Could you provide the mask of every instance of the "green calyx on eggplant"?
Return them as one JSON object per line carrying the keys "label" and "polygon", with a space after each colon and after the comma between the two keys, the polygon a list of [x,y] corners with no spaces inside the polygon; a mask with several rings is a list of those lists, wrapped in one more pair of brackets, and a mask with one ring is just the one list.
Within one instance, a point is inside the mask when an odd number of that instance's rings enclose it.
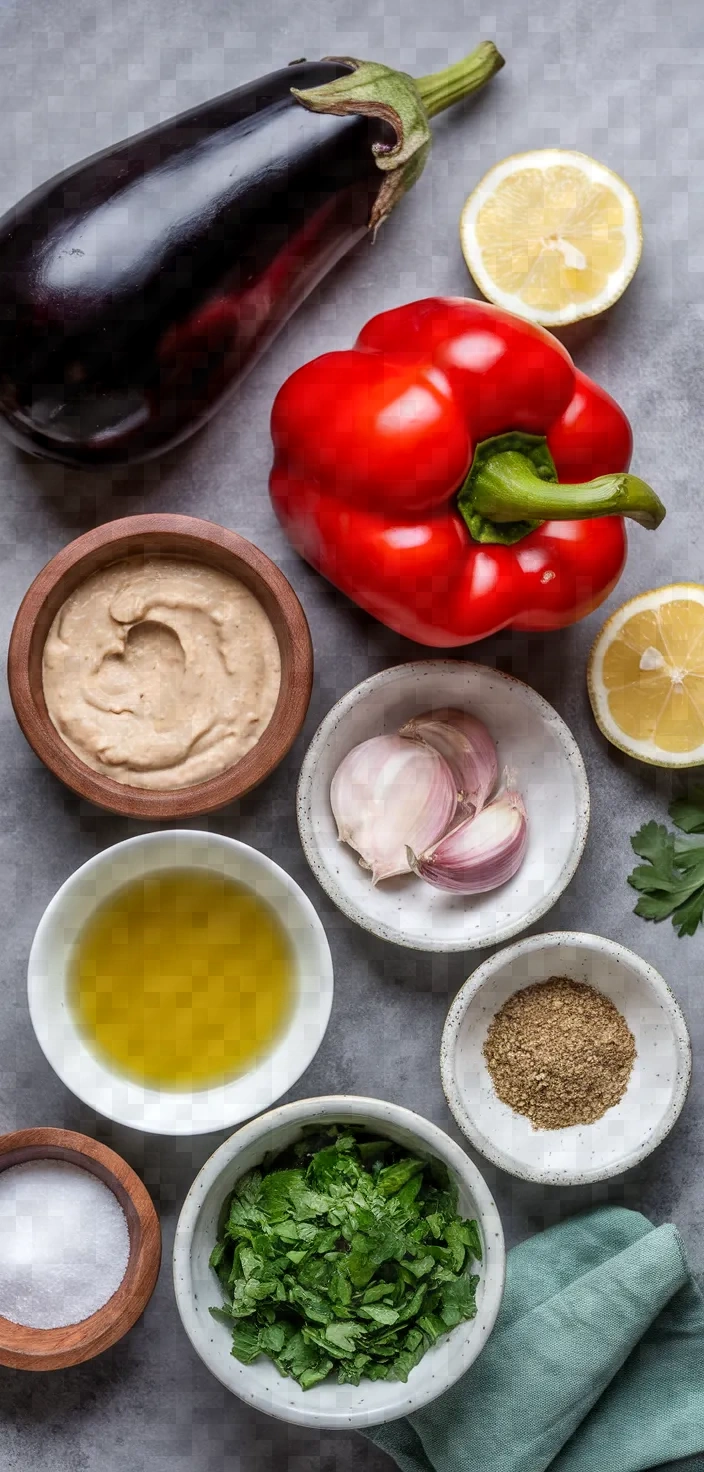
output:
{"label": "green calyx on eggplant", "polygon": [[317,63],[299,62],[178,116],[70,168],[30,194],[0,221],[0,427],[30,453],[69,464],[102,466],[149,458],[179,443],[203,425],[301,302],[341,256],[382,221],[422,171],[431,144],[429,118],[486,82],[504,63],[492,43],[484,43],[464,61],[419,81],[376,63],[333,57]]}

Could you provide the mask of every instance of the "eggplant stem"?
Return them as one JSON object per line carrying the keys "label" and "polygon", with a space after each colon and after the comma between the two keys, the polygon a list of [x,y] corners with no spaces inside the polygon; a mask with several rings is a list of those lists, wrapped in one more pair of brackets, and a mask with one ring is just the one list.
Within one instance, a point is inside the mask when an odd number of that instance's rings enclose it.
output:
{"label": "eggplant stem", "polygon": [[372,143],[372,154],[379,169],[385,176],[375,200],[369,220],[370,229],[375,230],[422,173],[431,145],[429,119],[484,84],[505,63],[492,42],[483,42],[466,58],[438,73],[416,80],[406,73],[392,69],[381,63],[348,57],[328,57],[324,58],[347,68],[345,75],[311,89],[291,88],[292,95],[304,107],[314,112],[338,115],[355,114],[379,119],[396,134],[393,144],[383,137]]}
{"label": "eggplant stem", "polygon": [[417,88],[423,102],[428,117],[432,118],[481,87],[504,66],[505,61],[492,41],[481,42],[468,56],[439,72],[415,79]]}

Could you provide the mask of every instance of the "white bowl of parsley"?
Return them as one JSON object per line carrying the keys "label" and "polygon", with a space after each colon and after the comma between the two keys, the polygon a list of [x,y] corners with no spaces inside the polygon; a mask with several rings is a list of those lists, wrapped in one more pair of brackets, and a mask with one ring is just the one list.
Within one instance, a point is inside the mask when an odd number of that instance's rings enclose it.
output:
{"label": "white bowl of parsley", "polygon": [[390,1102],[347,1096],[333,1096],[290,1103],[247,1124],[216,1150],[195,1179],[180,1215],[174,1249],[174,1283],[179,1312],[194,1349],[216,1377],[244,1401],[279,1419],[316,1428],[366,1427],[402,1417],[430,1402],[461,1377],[480,1353],[494,1326],[503,1294],[505,1267],[503,1234],[496,1206],[483,1178],[460,1146],[431,1122]]}

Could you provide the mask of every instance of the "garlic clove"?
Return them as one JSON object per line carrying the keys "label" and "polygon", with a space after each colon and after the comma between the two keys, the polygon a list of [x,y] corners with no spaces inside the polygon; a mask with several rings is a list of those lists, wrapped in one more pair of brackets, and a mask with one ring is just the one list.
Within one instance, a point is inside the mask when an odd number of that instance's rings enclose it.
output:
{"label": "garlic clove", "polygon": [[412,719],[403,726],[399,734],[405,738],[424,742],[442,755],[452,770],[457,787],[459,808],[466,813],[479,813],[494,790],[498,775],[498,763],[495,743],[483,722],[462,710],[450,708],[429,711]]}
{"label": "garlic clove", "polygon": [[407,849],[421,853],[432,846],[447,829],[455,814],[457,799],[453,774],[443,757],[430,746],[406,740],[397,734],[372,738],[355,747],[341,762],[331,784],[330,799],[340,841],[347,843],[360,854],[360,865],[371,870],[373,883],[410,871]]}
{"label": "garlic clove", "polygon": [[526,812],[521,796],[512,786],[508,786],[476,815],[459,823],[429,849],[418,856],[410,852],[408,857],[412,870],[432,886],[443,890],[466,895],[487,892],[502,885],[515,875],[524,860],[528,834]]}

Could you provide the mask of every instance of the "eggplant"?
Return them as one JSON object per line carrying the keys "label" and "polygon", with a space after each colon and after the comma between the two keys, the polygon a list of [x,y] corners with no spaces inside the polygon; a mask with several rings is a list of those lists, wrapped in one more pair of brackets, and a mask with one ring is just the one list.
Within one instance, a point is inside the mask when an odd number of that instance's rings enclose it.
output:
{"label": "eggplant", "polygon": [[347,58],[293,64],[96,154],[36,189],[0,220],[0,426],[14,442],[34,455],[77,466],[108,466],[151,457],[183,441],[205,423],[313,287],[344,253],[382,220],[423,168],[430,141],[428,118],[484,83],[504,63],[492,43],[484,43],[465,61],[418,81],[380,65]]}

